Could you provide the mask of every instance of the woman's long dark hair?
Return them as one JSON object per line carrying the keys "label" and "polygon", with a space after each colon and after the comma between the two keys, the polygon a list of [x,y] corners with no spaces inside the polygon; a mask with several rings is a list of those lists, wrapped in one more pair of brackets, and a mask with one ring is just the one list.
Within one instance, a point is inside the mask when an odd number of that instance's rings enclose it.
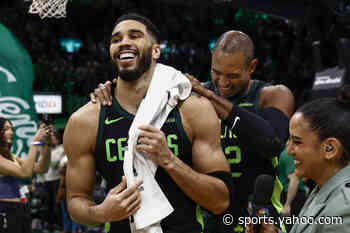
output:
{"label": "woman's long dark hair", "polygon": [[3,117],[0,117],[0,155],[4,156],[4,157],[9,159],[11,158],[11,154],[10,150],[12,145],[9,145],[6,141],[5,143],[4,137],[5,129],[4,131],[5,125],[5,123],[8,122],[11,124],[11,122],[7,119]]}

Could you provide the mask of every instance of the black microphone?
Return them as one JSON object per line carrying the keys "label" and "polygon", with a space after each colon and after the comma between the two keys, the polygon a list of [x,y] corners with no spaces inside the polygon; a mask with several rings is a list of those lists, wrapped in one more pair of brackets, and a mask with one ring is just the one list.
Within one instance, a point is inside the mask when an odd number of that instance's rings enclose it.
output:
{"label": "black microphone", "polygon": [[266,222],[265,223],[269,222],[271,218],[267,219],[266,217],[270,217],[277,218],[278,214],[275,208],[274,207],[271,203],[271,198],[273,193],[274,183],[274,178],[270,175],[263,174],[261,175],[260,175],[256,178],[255,183],[252,203],[253,211],[252,217],[259,219],[258,224],[254,224],[254,232],[256,233],[260,233],[262,220]]}

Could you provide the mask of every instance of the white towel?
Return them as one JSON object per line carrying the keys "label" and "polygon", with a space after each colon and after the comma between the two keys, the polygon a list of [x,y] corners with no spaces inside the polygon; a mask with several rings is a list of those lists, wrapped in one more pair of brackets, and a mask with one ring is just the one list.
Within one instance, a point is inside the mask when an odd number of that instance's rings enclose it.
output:
{"label": "white towel", "polygon": [[[184,100],[190,95],[191,89],[191,85],[188,79],[179,71],[169,66],[157,63],[150,85],[146,95],[139,107],[129,131],[128,148],[125,154],[123,167],[128,186],[135,184],[136,180],[143,180],[143,184],[140,192],[141,198],[141,208],[134,214],[131,226],[132,232],[161,233],[160,221],[172,212],[173,208],[159,186],[154,177],[156,172],[157,166],[153,161],[142,155],[140,151],[136,151],[135,147],[137,143],[137,139],[140,132],[138,126],[149,124],[156,128],[160,129],[166,120],[170,112],[177,104],[179,100]],[[134,175],[133,167],[137,173]]]}

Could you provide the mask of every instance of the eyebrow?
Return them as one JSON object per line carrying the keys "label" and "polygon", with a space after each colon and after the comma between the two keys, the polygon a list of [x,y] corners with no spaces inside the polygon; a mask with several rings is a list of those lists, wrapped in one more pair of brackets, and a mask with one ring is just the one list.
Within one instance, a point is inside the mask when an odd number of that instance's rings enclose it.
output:
{"label": "eyebrow", "polygon": [[294,140],[301,140],[303,138],[299,138],[301,137],[291,135],[290,138]]}
{"label": "eyebrow", "polygon": [[[142,33],[140,34],[144,35],[144,32],[138,29],[130,29],[129,28],[128,33]],[[119,31],[117,32],[113,34],[112,34],[111,38],[112,38],[121,34],[121,32]]]}
{"label": "eyebrow", "polygon": [[219,71],[214,68],[212,68],[212,71],[216,72],[216,73],[225,75],[226,76],[230,75],[231,76],[239,76],[239,74],[235,73],[229,73],[225,74]]}

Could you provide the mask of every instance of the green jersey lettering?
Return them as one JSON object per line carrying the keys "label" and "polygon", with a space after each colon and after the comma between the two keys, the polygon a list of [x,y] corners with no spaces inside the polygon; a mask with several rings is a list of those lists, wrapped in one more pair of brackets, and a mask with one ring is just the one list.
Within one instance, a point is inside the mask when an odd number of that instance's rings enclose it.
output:
{"label": "green jersey lettering", "polygon": [[120,161],[124,160],[124,153],[127,149],[127,146],[123,146],[122,143],[127,141],[127,138],[118,138],[117,144],[118,148],[118,156]]}
{"label": "green jersey lettering", "polygon": [[167,139],[168,147],[173,150],[174,155],[177,156],[178,156],[179,153],[178,146],[177,144],[173,143],[173,139],[174,141],[178,139],[178,138],[176,134],[169,134],[167,137]]}
{"label": "green jersey lettering", "polygon": [[[229,146],[225,148],[224,152],[227,158],[227,160],[230,166],[235,164],[239,164],[242,160],[242,157],[240,148],[237,146]],[[243,174],[240,172],[233,172],[231,173],[232,177],[239,177]]]}
{"label": "green jersey lettering", "polygon": [[109,162],[113,162],[117,160],[117,156],[115,155],[111,156],[113,155],[111,155],[110,144],[115,144],[116,142],[116,140],[112,138],[108,139],[105,142],[106,147],[106,151],[107,161]]}

